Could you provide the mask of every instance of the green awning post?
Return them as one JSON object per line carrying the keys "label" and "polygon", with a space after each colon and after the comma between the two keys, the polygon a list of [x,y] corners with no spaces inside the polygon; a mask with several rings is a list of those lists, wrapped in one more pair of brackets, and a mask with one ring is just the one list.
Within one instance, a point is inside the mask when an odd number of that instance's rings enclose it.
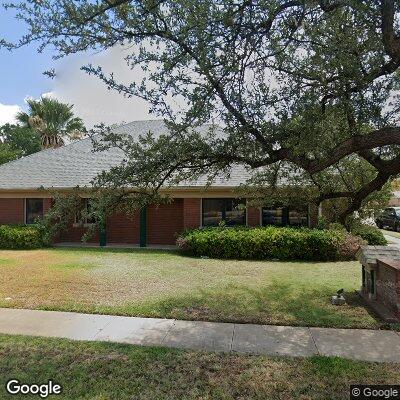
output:
{"label": "green awning post", "polygon": [[146,247],[147,243],[147,209],[146,207],[142,207],[140,211],[140,247]]}
{"label": "green awning post", "polygon": [[102,222],[99,229],[99,244],[101,247],[105,247],[107,243],[107,235],[106,226],[105,222]]}

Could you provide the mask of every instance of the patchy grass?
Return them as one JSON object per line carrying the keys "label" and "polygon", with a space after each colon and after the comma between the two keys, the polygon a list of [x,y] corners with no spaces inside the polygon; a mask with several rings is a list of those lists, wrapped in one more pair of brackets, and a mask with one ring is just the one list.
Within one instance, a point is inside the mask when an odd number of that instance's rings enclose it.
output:
{"label": "patchy grass", "polygon": [[382,228],[382,233],[387,235],[390,236],[398,238],[400,238],[400,232],[398,232],[387,230],[383,230]]}
{"label": "patchy grass", "polygon": [[[62,310],[123,315],[234,322],[292,325],[379,328],[380,324],[368,311],[354,292],[360,285],[360,265],[356,262],[330,262],[326,263],[222,260],[190,258],[172,251],[91,249],[47,249],[26,251],[0,251],[1,268],[0,293],[0,306],[37,309]],[[340,307],[330,305],[330,296],[343,287],[347,294],[348,304]]]}
{"label": "patchy grass", "polygon": [[75,342],[63,340],[0,335],[0,399],[31,399],[39,396],[8,396],[5,391],[5,384],[8,379],[18,379],[24,383],[45,383],[50,379],[62,386],[62,394],[57,399],[129,400],[197,399],[272,399],[276,400],[297,399],[308,400],[349,399],[349,384],[392,384],[400,381],[400,368],[399,364],[358,362],[337,358],[317,357],[302,359],[193,352],[160,348],[93,342]]}

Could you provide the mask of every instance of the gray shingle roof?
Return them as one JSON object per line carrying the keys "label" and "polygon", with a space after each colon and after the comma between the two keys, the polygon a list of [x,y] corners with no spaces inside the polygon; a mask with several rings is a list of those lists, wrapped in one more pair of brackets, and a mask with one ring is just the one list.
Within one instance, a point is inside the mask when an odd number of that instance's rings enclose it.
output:
{"label": "gray shingle roof", "polygon": [[[117,149],[112,149],[102,152],[93,152],[92,142],[89,138],[74,142],[58,149],[48,149],[0,166],[0,190],[13,190],[36,189],[40,187],[60,189],[61,188],[90,187],[90,181],[101,172],[119,164],[123,158],[123,152]],[[135,138],[150,131],[156,135],[167,134],[168,130],[163,121],[155,120],[151,121],[136,121],[113,128],[114,132],[121,134],[127,134]],[[234,187],[244,182],[250,175],[243,166],[234,166],[229,179],[222,177],[216,179],[212,186],[225,187]],[[202,187],[207,183],[205,177],[192,182],[183,183],[179,186]],[[206,131],[207,126],[199,128]]]}

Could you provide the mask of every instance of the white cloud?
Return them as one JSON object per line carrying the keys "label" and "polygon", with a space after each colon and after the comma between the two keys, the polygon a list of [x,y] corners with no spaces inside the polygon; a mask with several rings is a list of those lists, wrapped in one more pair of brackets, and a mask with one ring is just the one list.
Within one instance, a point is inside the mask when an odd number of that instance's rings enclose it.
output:
{"label": "white cloud", "polygon": [[51,90],[50,92],[46,92],[41,95],[41,97],[53,98],[55,97],[53,92]]}
{"label": "white cloud", "polygon": [[136,71],[132,71],[126,64],[124,58],[132,49],[127,50],[121,47],[115,47],[105,52],[92,55],[83,54],[77,55],[61,60],[56,69],[56,75],[50,95],[61,101],[74,105],[74,113],[83,119],[87,127],[103,122],[109,124],[134,121],[134,120],[155,119],[148,112],[148,105],[144,100],[137,98],[125,98],[116,91],[108,90],[105,84],[96,77],[89,75],[79,68],[90,63],[96,66],[101,66],[105,72],[109,73],[113,72],[116,78],[125,83],[130,83],[141,78],[142,74]]}
{"label": "white cloud", "polygon": [[21,110],[19,106],[17,105],[7,105],[0,103],[0,125],[2,125],[8,123],[16,123],[15,118],[17,113]]}

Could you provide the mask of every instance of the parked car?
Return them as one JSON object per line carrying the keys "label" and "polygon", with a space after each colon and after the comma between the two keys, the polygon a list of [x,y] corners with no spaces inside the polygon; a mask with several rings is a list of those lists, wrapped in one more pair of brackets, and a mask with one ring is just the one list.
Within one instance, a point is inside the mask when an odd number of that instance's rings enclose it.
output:
{"label": "parked car", "polygon": [[377,217],[375,221],[377,225],[380,229],[384,228],[388,228],[395,231],[400,231],[400,207],[389,207],[391,208],[386,208],[381,215]]}

